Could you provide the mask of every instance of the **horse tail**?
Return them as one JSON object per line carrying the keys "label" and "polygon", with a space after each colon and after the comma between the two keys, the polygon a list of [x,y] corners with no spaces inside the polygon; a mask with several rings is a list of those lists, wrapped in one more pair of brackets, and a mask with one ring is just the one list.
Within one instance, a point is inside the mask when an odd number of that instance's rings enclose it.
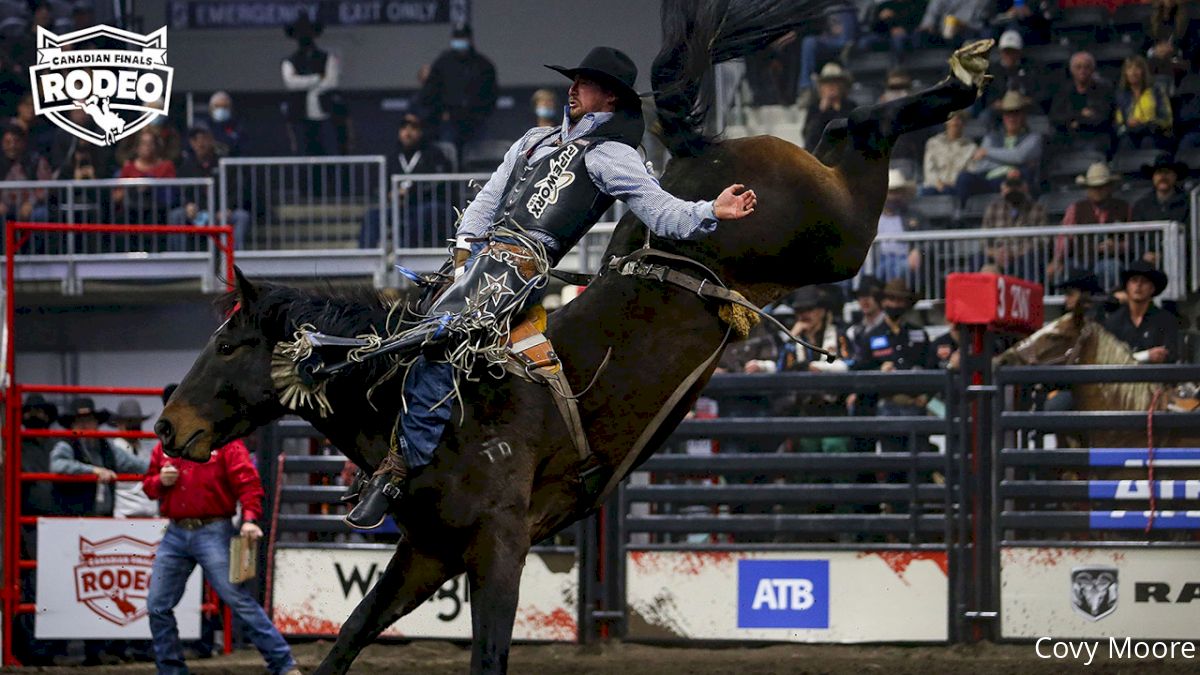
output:
{"label": "horse tail", "polygon": [[696,155],[714,140],[702,130],[711,99],[709,82],[713,65],[761,50],[790,31],[806,32],[819,25],[828,10],[849,6],[845,0],[661,0],[662,46],[652,65],[651,78],[660,126],[659,135],[669,150],[676,156]]}

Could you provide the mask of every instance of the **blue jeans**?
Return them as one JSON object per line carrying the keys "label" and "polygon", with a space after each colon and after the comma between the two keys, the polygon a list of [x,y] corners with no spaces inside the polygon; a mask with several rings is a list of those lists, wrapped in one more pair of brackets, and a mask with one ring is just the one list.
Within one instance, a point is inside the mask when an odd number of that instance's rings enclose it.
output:
{"label": "blue jeans", "polygon": [[229,582],[229,542],[235,533],[231,521],[223,519],[195,530],[186,530],[173,524],[168,527],[158,548],[153,567],[147,604],[158,673],[169,675],[185,675],[189,672],[185,664],[173,610],[183,595],[187,581],[196,564],[200,565],[205,578],[222,600],[243,621],[247,635],[263,656],[271,674],[285,673],[296,666],[289,646],[258,603],[244,589]]}

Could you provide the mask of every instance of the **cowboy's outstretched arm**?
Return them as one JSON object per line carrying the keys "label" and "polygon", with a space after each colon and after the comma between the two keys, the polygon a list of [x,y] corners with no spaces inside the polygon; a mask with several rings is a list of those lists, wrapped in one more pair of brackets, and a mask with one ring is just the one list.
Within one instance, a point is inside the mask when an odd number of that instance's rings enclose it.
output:
{"label": "cowboy's outstretched arm", "polygon": [[735,194],[744,187],[736,184],[725,189],[715,201],[688,201],[677,198],[664,190],[642,163],[636,150],[624,144],[609,142],[598,146],[586,155],[586,163],[589,175],[598,187],[607,194],[626,203],[629,207],[655,234],[672,239],[693,239],[705,236],[714,231],[719,220],[737,219],[752,213],[757,201],[752,189]]}

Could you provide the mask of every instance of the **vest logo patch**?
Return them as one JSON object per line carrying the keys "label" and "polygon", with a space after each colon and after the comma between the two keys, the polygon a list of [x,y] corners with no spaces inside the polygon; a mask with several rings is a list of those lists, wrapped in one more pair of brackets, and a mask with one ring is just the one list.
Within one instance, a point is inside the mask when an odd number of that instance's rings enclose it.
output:
{"label": "vest logo patch", "polygon": [[573,183],[575,177],[574,173],[565,170],[570,163],[580,152],[579,146],[572,143],[550,160],[550,171],[546,177],[534,184],[534,195],[527,201],[526,208],[534,218],[540,218],[548,207],[558,202],[561,191]]}

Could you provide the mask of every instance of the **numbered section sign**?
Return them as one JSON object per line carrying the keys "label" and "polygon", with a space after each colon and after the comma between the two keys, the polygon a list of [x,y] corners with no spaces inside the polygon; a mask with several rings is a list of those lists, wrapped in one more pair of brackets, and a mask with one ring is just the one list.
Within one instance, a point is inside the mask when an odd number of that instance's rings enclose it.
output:
{"label": "numbered section sign", "polygon": [[946,282],[946,319],[954,323],[972,325],[984,325],[993,331],[1029,334],[1041,328],[1044,320],[1043,291],[1041,284],[1009,276],[983,273],[956,273],[948,275]]}

